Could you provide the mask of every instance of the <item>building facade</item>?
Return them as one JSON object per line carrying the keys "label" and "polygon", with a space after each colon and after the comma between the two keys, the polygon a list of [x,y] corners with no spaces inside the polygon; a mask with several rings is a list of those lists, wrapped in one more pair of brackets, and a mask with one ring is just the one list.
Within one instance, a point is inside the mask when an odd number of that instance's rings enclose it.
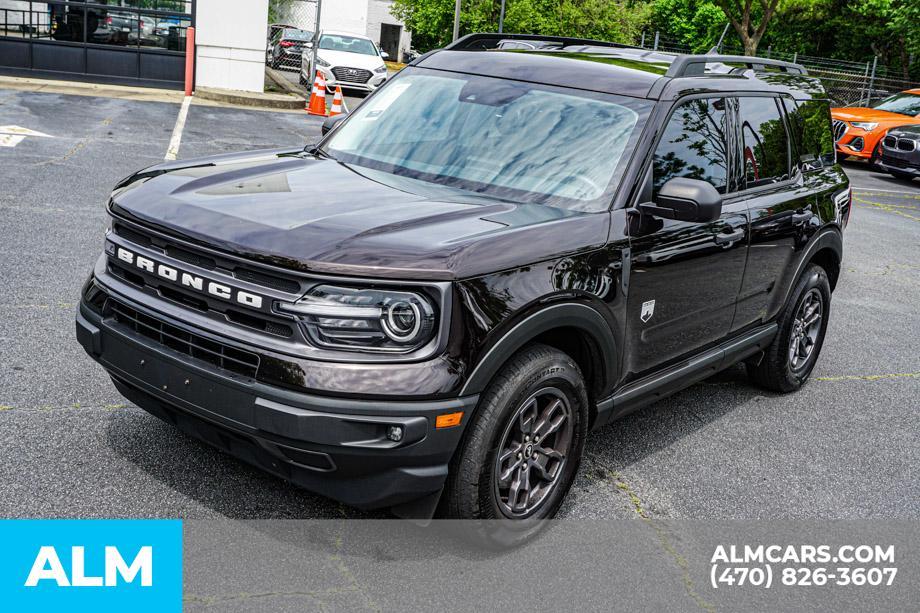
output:
{"label": "building facade", "polygon": [[322,0],[320,22],[320,29],[345,31],[367,36],[379,45],[382,50],[387,52],[392,60],[401,61],[411,45],[411,35],[406,29],[404,24],[391,14],[392,0]]}
{"label": "building facade", "polygon": [[[0,0],[0,74],[8,74],[181,89],[184,85],[187,32],[194,25],[196,44],[194,77],[196,86],[259,92],[263,91],[269,9],[269,0],[59,0],[48,2],[28,0]],[[290,9],[294,4],[306,23],[293,25],[311,30],[339,30],[368,36],[395,61],[403,59],[411,44],[411,37],[402,23],[390,14],[392,0],[292,0],[285,5]],[[319,27],[314,27],[317,3],[321,6]]]}

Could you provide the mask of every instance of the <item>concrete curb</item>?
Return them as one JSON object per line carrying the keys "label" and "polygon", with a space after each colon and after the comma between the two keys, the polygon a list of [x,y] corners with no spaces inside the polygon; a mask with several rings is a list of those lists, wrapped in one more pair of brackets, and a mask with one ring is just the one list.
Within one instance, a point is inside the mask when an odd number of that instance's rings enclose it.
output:
{"label": "concrete curb", "polygon": [[288,94],[258,93],[213,88],[199,87],[194,92],[196,97],[205,100],[242,106],[276,109],[285,109],[290,110],[303,108],[304,104],[303,98]]}
{"label": "concrete curb", "polygon": [[179,103],[183,101],[184,95],[183,91],[76,81],[67,81],[26,77],[0,76],[0,89],[5,89],[67,95],[89,96],[141,101]]}
{"label": "concrete curb", "polygon": [[266,67],[266,74],[271,81],[289,93],[293,95],[305,98],[309,95],[304,87],[302,87],[286,78],[278,71],[269,67]]}

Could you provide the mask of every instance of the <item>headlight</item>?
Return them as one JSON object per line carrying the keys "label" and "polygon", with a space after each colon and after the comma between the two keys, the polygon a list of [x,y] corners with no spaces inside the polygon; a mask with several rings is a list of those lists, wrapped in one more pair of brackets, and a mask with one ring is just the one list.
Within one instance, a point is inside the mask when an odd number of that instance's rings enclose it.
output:
{"label": "headlight", "polygon": [[851,126],[867,131],[871,131],[875,129],[879,124],[875,122],[851,122]]}
{"label": "headlight", "polygon": [[317,56],[315,60],[316,65],[319,66],[324,67],[328,67],[332,65],[328,62]]}
{"label": "headlight", "polygon": [[321,285],[310,290],[305,297],[293,304],[278,303],[278,310],[297,315],[310,341],[320,347],[338,349],[384,353],[406,353],[426,345],[435,336],[437,315],[432,301],[422,293],[376,289],[366,289]]}
{"label": "headlight", "polygon": [[375,73],[379,74],[386,73],[388,68],[384,65],[375,69],[374,70]]}

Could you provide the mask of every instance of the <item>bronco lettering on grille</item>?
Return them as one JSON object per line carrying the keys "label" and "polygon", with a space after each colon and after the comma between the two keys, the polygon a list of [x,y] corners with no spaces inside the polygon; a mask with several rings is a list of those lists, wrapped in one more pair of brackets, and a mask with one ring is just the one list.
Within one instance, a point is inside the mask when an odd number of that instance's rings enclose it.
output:
{"label": "bronco lettering on grille", "polygon": [[262,308],[263,300],[261,296],[236,289],[226,285],[200,277],[154,261],[143,256],[137,255],[121,247],[116,247],[117,258],[121,261],[164,279],[177,283],[184,287],[207,293],[213,296],[257,309]]}

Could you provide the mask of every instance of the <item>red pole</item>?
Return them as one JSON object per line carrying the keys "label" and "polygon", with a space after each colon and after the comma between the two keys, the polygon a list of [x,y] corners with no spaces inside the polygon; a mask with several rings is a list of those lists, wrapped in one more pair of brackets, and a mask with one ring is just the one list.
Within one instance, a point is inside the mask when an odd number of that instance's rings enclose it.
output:
{"label": "red pole", "polygon": [[192,96],[194,76],[195,50],[195,27],[188,27],[186,33],[186,46],[185,69],[185,96]]}

